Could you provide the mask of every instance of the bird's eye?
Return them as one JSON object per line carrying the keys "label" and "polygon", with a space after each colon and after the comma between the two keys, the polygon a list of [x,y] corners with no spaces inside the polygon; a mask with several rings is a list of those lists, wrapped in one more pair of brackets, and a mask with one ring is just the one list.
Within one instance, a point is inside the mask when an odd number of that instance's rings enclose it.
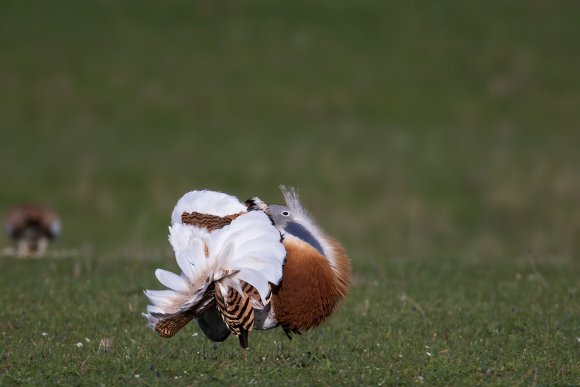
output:
{"label": "bird's eye", "polygon": [[284,216],[289,216],[289,212],[287,211],[283,211],[282,214]]}

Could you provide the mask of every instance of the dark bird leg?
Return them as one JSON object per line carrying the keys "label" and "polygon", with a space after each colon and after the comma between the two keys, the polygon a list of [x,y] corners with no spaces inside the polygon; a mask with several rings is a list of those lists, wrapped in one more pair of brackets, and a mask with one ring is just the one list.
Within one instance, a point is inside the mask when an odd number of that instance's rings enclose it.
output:
{"label": "dark bird leg", "polygon": [[292,333],[295,333],[300,334],[300,332],[298,331],[292,331],[290,328],[286,327],[283,326],[283,330],[286,335],[290,341],[291,339],[292,341]]}
{"label": "dark bird leg", "polygon": [[243,328],[240,332],[239,337],[238,335],[240,345],[242,348],[247,350],[249,348],[248,341],[248,331],[244,329]]}

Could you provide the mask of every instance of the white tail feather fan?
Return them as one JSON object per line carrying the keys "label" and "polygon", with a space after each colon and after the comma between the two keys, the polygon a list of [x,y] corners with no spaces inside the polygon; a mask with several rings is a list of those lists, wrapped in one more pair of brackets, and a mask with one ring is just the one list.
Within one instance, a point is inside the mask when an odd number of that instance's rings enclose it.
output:
{"label": "white tail feather fan", "polygon": [[208,191],[194,191],[186,194],[179,200],[173,212],[169,240],[175,252],[177,262],[182,273],[178,275],[158,268],[155,273],[157,278],[169,290],[148,290],[144,292],[152,304],[143,315],[147,318],[149,327],[154,328],[160,320],[204,305],[198,305],[211,284],[216,283],[216,291],[225,292],[230,287],[240,292],[242,287],[240,281],[245,281],[257,290],[264,304],[269,295],[270,283],[278,285],[282,277],[282,269],[286,253],[279,231],[273,226],[269,217],[261,211],[253,211],[241,214],[228,225],[214,231],[209,231],[181,222],[181,214],[185,212],[194,212],[222,216],[245,212],[245,207],[234,197],[223,193]]}

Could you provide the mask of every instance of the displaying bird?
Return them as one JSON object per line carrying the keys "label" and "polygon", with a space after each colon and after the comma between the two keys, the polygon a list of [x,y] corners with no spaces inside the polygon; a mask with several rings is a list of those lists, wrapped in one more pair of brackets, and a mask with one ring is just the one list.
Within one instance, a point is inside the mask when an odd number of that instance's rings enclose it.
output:
{"label": "displaying bird", "polygon": [[259,209],[269,214],[283,238],[283,243],[287,253],[281,283],[276,287],[272,298],[273,320],[284,329],[287,334],[300,333],[320,324],[333,313],[338,304],[347,294],[351,281],[351,270],[350,261],[343,246],[335,239],[326,234],[303,207],[295,190],[281,187],[287,206],[273,205],[267,206],[258,198],[249,199],[246,203],[249,209]]}
{"label": "displaying bird", "polygon": [[56,213],[47,207],[36,204],[24,204],[12,208],[8,213],[5,222],[5,230],[8,236],[14,240],[16,244],[16,251],[18,256],[37,255],[42,255],[46,252],[49,242],[59,236],[61,231],[61,226],[60,221]]}
{"label": "displaying bird", "polygon": [[280,325],[289,337],[291,333],[300,333],[321,324],[335,309],[338,304],[347,294],[351,278],[350,263],[345,250],[336,240],[326,235],[302,207],[294,190],[282,188],[287,206],[267,205],[257,197],[247,200],[244,205],[236,197],[213,191],[193,191],[186,194],[179,200],[173,212],[169,238],[176,255],[177,262],[182,272],[181,276],[159,269],[155,272],[159,282],[171,289],[159,291],[146,290],[145,294],[152,303],[143,315],[147,318],[149,327],[164,337],[170,337],[195,318],[207,338],[213,341],[223,341],[232,333],[238,337],[242,348],[248,349],[248,333],[254,329],[270,329]]}

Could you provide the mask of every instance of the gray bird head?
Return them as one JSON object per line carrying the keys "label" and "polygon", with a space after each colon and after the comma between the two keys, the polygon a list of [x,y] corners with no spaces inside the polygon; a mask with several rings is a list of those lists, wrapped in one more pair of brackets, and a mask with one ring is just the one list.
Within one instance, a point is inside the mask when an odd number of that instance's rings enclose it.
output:
{"label": "gray bird head", "polygon": [[286,206],[276,205],[270,205],[268,208],[270,215],[276,227],[281,230],[296,237],[309,244],[316,249],[322,254],[324,255],[323,249],[320,243],[310,231],[302,224],[295,219],[290,208]]}
{"label": "gray bird head", "polygon": [[287,206],[275,205],[271,205],[267,208],[274,223],[279,229],[285,229],[288,223],[294,220],[291,213],[289,208]]}

